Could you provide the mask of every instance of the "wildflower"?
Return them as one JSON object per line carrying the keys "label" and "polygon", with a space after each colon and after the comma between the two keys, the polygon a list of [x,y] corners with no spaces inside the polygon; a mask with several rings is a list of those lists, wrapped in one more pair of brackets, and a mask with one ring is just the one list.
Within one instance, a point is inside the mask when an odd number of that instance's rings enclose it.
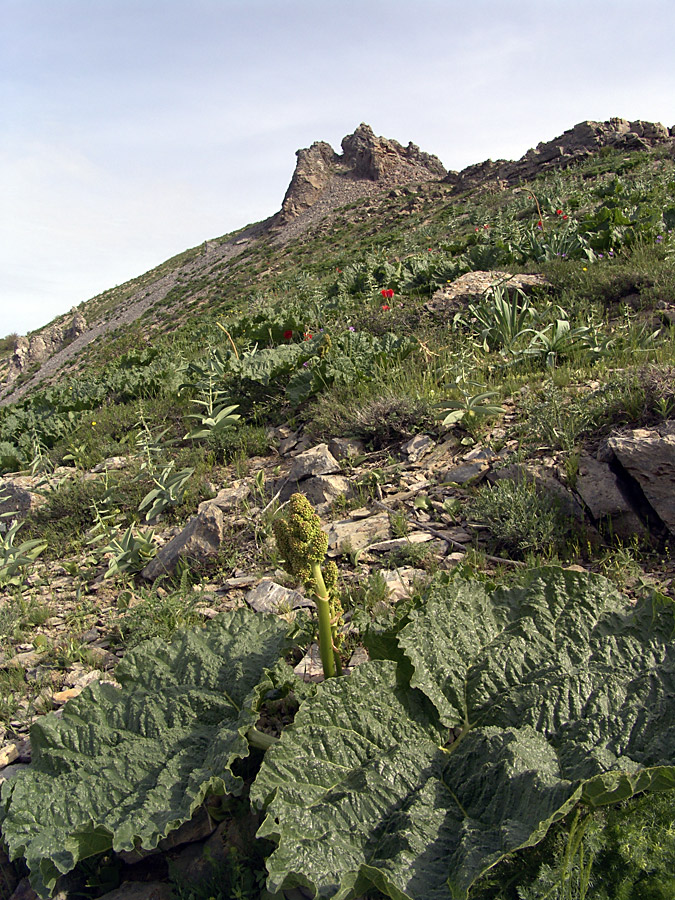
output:
{"label": "wildflower", "polygon": [[393,289],[383,289],[380,293],[385,299],[389,299],[393,298],[394,294],[394,293]]}
{"label": "wildflower", "polygon": [[477,227],[475,227],[475,232],[478,232],[479,230],[479,228]]}
{"label": "wildflower", "polygon": [[658,243],[662,242],[663,238],[663,236],[661,235],[657,235],[656,240]]}
{"label": "wildflower", "polygon": [[543,228],[543,224],[541,220],[540,219],[537,223],[537,227],[539,228]]}
{"label": "wildflower", "polygon": [[285,330],[283,334],[283,338],[286,340],[291,340],[293,335],[293,331],[291,330]]}
{"label": "wildflower", "polygon": [[483,228],[486,230],[490,229],[488,224],[484,224]]}
{"label": "wildflower", "polygon": [[430,246],[428,249],[428,252],[432,252],[432,248]]}
{"label": "wildflower", "polygon": [[311,340],[313,336],[312,333],[306,332],[303,335],[303,339],[306,341]]}
{"label": "wildflower", "polygon": [[355,332],[355,330],[356,330],[354,326],[349,326],[349,329],[347,329],[351,332]]}
{"label": "wildflower", "polygon": [[582,269],[584,272],[589,270],[586,268],[588,267],[583,267],[583,269]]}
{"label": "wildflower", "polygon": [[556,215],[561,216],[563,215],[563,210],[561,209],[556,209]]}
{"label": "wildflower", "polygon": [[563,220],[567,220],[568,218],[568,217],[566,214],[562,216]]}
{"label": "wildflower", "polygon": [[307,367],[309,366],[309,362],[308,361],[304,361],[306,362],[303,362],[303,367]]}
{"label": "wildflower", "polygon": [[383,311],[387,311],[390,310],[390,306],[386,304],[383,304],[381,308]]}
{"label": "wildflower", "polygon": [[92,427],[96,426],[97,422],[96,421],[92,421],[91,426],[92,424]]}

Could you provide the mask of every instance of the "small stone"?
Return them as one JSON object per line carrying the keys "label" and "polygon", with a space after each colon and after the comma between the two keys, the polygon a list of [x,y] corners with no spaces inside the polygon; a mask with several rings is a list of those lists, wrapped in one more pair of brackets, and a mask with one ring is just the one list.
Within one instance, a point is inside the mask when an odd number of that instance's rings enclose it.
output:
{"label": "small stone", "polygon": [[346,459],[362,455],[365,451],[364,445],[359,439],[341,438],[332,438],[328,445],[328,448],[332,455],[338,460]]}
{"label": "small stone", "polygon": [[423,543],[433,540],[434,536],[428,532],[414,532],[403,537],[378,542],[371,544],[367,548],[369,552],[388,552],[394,550],[402,549],[412,544]]}
{"label": "small stone", "polygon": [[340,467],[336,459],[330,452],[326,444],[322,443],[297,455],[288,474],[288,480],[296,482],[304,478],[311,476],[331,474],[339,471]]}
{"label": "small stone", "polygon": [[294,673],[305,681],[322,681],[324,677],[322,664],[321,662],[319,644],[313,643],[303,658],[294,668]]}
{"label": "small stone", "polygon": [[263,579],[253,590],[249,591],[245,598],[247,602],[256,612],[277,613],[281,611],[302,608],[310,608],[315,606],[314,601],[297,591],[285,587],[269,579]]}
{"label": "small stone", "polygon": [[401,447],[402,452],[408,457],[409,462],[414,463],[420,459],[434,447],[435,443],[429,435],[419,433]]}
{"label": "small stone", "polygon": [[451,467],[443,473],[443,482],[448,483],[465,484],[471,482],[476,482],[482,479],[485,475],[489,467],[484,461],[473,463],[468,463],[461,465]]}
{"label": "small stone", "polygon": [[11,743],[0,749],[0,769],[7,767],[11,763],[15,761],[19,756],[18,745],[15,743]]}

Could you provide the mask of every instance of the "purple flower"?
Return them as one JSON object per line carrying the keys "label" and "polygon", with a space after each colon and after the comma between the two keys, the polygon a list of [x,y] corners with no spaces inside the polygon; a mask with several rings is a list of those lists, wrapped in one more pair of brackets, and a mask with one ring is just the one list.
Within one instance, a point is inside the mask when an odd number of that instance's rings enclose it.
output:
{"label": "purple flower", "polygon": [[355,332],[355,327],[351,326],[350,325],[348,330],[351,332]]}
{"label": "purple flower", "polygon": [[661,235],[657,235],[656,240],[656,242],[662,242],[663,238],[663,236]]}

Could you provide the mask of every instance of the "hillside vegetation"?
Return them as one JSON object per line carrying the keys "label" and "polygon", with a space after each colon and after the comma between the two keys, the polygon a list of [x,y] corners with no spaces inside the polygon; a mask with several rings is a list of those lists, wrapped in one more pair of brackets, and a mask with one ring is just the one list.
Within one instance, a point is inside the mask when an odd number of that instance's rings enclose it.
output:
{"label": "hillside vegetation", "polygon": [[[77,331],[60,322],[38,358],[35,341],[8,339],[0,347],[5,383],[0,418],[0,818],[7,856],[0,855],[0,899],[7,900],[25,876],[40,896],[100,897],[128,882],[150,882],[178,898],[355,898],[509,900],[671,900],[675,895],[674,566],[675,508],[675,145],[670,137],[615,140],[553,166],[547,149],[516,164],[497,163],[445,175],[436,158],[379,138],[362,125],[336,156],[325,143],[303,151],[281,214],[205,244],[81,306]],[[329,592],[338,677],[322,680],[315,609],[323,596],[307,564],[293,566],[279,526],[296,491],[307,497],[327,538],[319,557]],[[307,175],[318,155],[331,175],[314,193]],[[199,819],[207,830],[171,838]],[[372,168],[361,167],[365,140]]]}

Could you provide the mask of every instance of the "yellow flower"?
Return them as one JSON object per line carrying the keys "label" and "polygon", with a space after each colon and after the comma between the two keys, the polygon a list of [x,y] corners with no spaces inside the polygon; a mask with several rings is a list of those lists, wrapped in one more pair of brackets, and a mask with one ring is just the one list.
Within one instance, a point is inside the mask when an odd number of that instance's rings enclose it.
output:
{"label": "yellow flower", "polygon": [[587,267],[583,267],[583,271],[587,271]]}
{"label": "yellow flower", "polygon": [[91,422],[92,427],[97,425],[96,421],[92,421],[92,424]]}

